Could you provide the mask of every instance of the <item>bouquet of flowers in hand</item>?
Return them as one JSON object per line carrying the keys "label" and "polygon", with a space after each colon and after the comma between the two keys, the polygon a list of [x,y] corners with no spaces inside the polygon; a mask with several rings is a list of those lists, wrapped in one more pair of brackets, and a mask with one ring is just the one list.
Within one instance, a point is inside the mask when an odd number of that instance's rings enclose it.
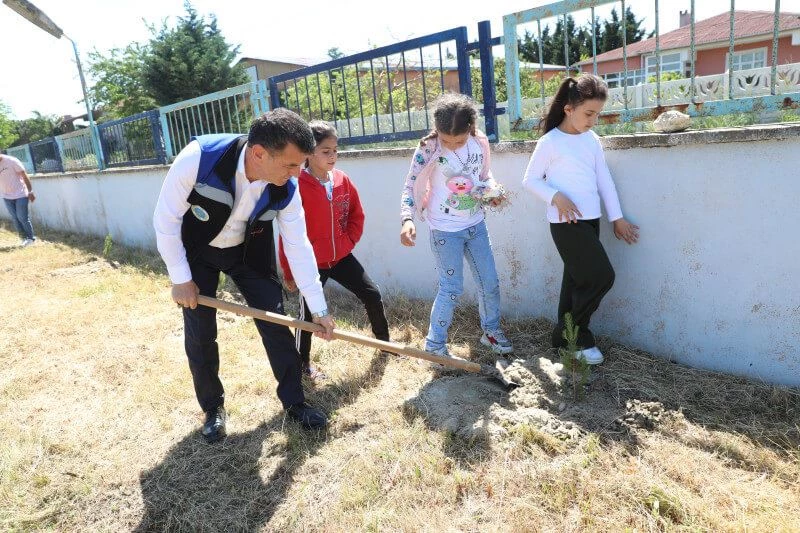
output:
{"label": "bouquet of flowers in hand", "polygon": [[497,183],[479,182],[471,192],[471,196],[480,202],[483,206],[492,208],[493,211],[506,207],[509,203],[508,195],[503,185]]}

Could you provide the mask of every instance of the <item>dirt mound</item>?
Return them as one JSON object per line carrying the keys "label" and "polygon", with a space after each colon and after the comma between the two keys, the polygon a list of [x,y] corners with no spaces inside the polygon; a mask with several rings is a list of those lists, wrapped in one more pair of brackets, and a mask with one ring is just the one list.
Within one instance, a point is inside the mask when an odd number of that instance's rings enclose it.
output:
{"label": "dirt mound", "polygon": [[617,425],[630,431],[637,429],[642,429],[651,430],[667,419],[678,416],[678,412],[667,410],[661,402],[655,401],[642,401],[636,399],[626,401],[626,410],[624,414],[615,421]]}
{"label": "dirt mound", "polygon": [[681,412],[667,408],[660,402],[621,396],[619,385],[613,377],[608,375],[608,367],[627,355],[615,347],[608,350],[606,364],[590,368],[588,379],[579,394],[575,394],[571,380],[560,363],[552,360],[556,358],[555,351],[541,349],[529,359],[515,359],[506,371],[506,375],[521,386],[509,392],[498,383],[486,377],[451,371],[439,372],[414,396],[407,399],[404,406],[407,413],[424,418],[429,427],[450,432],[466,439],[488,439],[501,442],[520,428],[529,427],[568,443],[590,432],[601,432],[610,437],[631,440],[640,430],[652,430],[683,416]]}
{"label": "dirt mound", "polygon": [[407,411],[424,417],[427,423],[434,428],[447,431],[467,439],[501,439],[508,435],[510,430],[523,424],[533,426],[541,431],[562,439],[572,439],[579,436],[581,432],[578,425],[569,420],[563,420],[558,416],[558,412],[564,412],[567,406],[563,382],[563,366],[545,357],[533,357],[529,359],[515,359],[506,371],[507,376],[521,385],[509,393],[500,384],[488,379],[466,374],[446,375],[431,381],[416,395],[406,400],[405,407]]}

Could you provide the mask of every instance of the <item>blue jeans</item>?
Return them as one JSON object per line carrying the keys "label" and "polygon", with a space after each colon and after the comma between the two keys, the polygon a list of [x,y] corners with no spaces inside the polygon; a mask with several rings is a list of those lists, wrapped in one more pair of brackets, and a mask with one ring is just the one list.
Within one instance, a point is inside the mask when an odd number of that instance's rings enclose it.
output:
{"label": "blue jeans", "polygon": [[33,228],[30,220],[28,207],[29,201],[27,197],[16,199],[5,199],[5,203],[21,239],[27,239],[34,240]]}
{"label": "blue jeans", "polygon": [[497,272],[485,220],[475,225],[457,232],[451,232],[435,230],[430,230],[430,242],[439,275],[439,287],[432,309],[425,349],[429,351],[441,349],[446,343],[448,330],[451,324],[454,310],[463,291],[463,264],[465,259],[472,272],[473,278],[477,286],[480,320],[483,331],[492,333],[498,330],[500,325],[500,292]]}

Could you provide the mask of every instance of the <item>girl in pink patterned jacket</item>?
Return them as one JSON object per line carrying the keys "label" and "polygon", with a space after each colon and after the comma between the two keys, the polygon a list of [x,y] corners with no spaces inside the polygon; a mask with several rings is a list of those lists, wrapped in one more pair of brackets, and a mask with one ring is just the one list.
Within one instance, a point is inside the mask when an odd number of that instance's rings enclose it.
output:
{"label": "girl in pink patterned jacket", "polygon": [[414,247],[416,237],[415,216],[427,221],[430,231],[430,244],[436,263],[439,279],[438,291],[432,309],[424,350],[442,355],[450,355],[446,345],[448,332],[459,297],[463,291],[463,265],[466,260],[478,289],[478,300],[481,326],[483,331],[480,342],[499,354],[508,354],[514,349],[500,327],[500,297],[499,282],[484,216],[484,205],[499,205],[503,200],[502,189],[493,179],[490,169],[490,151],[487,137],[476,128],[478,113],[474,101],[465,95],[446,93],[434,102],[434,130],[422,139],[412,158],[401,199],[401,244]]}

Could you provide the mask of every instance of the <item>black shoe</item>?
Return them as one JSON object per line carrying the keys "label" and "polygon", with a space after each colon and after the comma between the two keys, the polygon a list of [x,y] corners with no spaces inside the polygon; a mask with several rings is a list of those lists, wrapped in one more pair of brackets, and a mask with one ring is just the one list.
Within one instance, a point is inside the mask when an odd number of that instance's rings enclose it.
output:
{"label": "black shoe", "polygon": [[224,407],[219,407],[206,412],[206,419],[201,431],[202,435],[208,443],[213,443],[222,439],[227,435],[226,430],[226,421],[227,417]]}
{"label": "black shoe", "polygon": [[286,411],[289,417],[299,422],[305,429],[317,429],[325,427],[327,424],[327,417],[325,413],[318,409],[312,407],[305,403],[291,405]]}

